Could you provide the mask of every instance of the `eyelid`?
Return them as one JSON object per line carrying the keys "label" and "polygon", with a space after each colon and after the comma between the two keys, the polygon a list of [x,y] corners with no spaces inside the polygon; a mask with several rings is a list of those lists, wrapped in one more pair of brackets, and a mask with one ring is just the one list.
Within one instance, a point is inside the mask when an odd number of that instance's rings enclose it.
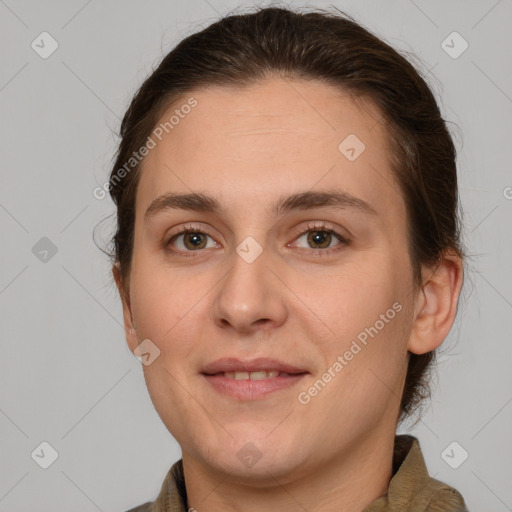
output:
{"label": "eyelid", "polygon": [[[200,225],[192,223],[187,223],[180,226],[178,231],[174,232],[169,235],[165,235],[162,240],[162,243],[164,248],[170,245],[173,240],[179,236],[189,233],[200,233],[208,236],[213,239],[214,238],[207,228],[202,228]],[[184,252],[200,252],[198,251],[187,251],[173,250],[173,252],[183,253]]]}
{"label": "eyelid", "polygon": [[[350,245],[351,241],[351,237],[344,236],[339,231],[337,227],[330,223],[325,221],[310,221],[304,226],[295,229],[296,233],[296,237],[294,241],[309,232],[314,231],[322,231],[327,232],[335,236],[341,242],[333,247],[329,247],[325,249],[313,248],[298,248],[318,256],[329,255],[333,252],[338,251],[345,246]],[[289,243],[286,247],[290,247]]]}
{"label": "eyelid", "polygon": [[310,231],[324,231],[332,233],[339,237],[342,241],[349,242],[349,236],[345,236],[340,233],[341,230],[331,223],[324,221],[311,221],[305,225],[295,228],[296,236],[300,236]]}
{"label": "eyelid", "polygon": [[178,230],[172,229],[171,232],[173,234],[167,235],[167,233],[164,237],[167,241],[167,243],[173,238],[184,233],[189,232],[208,234],[209,236],[213,236],[210,233],[209,228],[203,228],[200,224],[190,223],[186,223],[178,226]]}

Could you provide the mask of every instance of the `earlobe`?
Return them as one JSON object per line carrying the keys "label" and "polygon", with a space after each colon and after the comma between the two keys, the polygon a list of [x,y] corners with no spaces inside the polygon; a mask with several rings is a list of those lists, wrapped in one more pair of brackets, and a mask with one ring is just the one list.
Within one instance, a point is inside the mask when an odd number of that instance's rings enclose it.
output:
{"label": "earlobe", "polygon": [[414,354],[423,354],[434,350],[440,346],[447,336],[454,322],[457,310],[458,301],[463,281],[463,268],[461,258],[453,254],[445,255],[435,272],[427,270],[421,289],[418,293],[417,304],[412,330],[407,349]]}
{"label": "earlobe", "polygon": [[124,285],[121,273],[119,262],[116,262],[112,268],[112,273],[122,302],[123,312],[123,320],[126,340],[129,347],[132,352],[132,354],[138,345],[138,339],[133,317],[129,292]]}

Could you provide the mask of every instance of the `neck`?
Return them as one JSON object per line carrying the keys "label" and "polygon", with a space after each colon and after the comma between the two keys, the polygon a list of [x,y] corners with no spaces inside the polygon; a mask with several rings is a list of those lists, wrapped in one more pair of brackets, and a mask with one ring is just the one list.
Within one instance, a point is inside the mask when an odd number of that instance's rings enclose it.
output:
{"label": "neck", "polygon": [[[234,512],[242,509],[246,512],[296,512],[300,510],[330,512],[361,512],[368,505],[387,492],[392,473],[392,463],[395,431],[386,434],[371,432],[361,439],[356,439],[348,449],[315,467],[310,467],[307,476],[290,475],[275,477],[268,472],[269,478],[256,484],[250,480],[222,473],[183,452],[183,465],[186,484],[189,510],[216,512]],[[300,473],[304,473],[303,466]]]}

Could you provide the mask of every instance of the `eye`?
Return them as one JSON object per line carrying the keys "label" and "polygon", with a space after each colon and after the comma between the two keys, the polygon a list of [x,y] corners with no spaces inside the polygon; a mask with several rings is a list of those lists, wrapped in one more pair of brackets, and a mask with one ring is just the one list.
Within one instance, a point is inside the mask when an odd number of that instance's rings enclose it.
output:
{"label": "eye", "polygon": [[[174,235],[165,243],[165,246],[173,246],[173,249],[179,252],[192,252],[217,246],[216,242],[205,232],[193,226],[185,226],[187,228]],[[207,237],[211,239],[212,243],[208,245]]]}
{"label": "eye", "polygon": [[[313,249],[314,252],[321,253],[331,252],[331,248],[341,245],[349,245],[349,240],[341,235],[331,227],[324,223],[307,224],[307,229],[300,231],[298,240],[305,239],[306,244],[308,244],[307,248]],[[332,246],[332,242],[337,238],[340,242]]]}

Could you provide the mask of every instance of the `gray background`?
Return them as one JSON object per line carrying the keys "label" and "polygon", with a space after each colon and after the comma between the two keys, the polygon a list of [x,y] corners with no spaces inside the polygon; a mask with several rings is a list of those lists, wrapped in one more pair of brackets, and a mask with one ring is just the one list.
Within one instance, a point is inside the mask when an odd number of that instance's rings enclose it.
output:
{"label": "gray background", "polygon": [[[121,308],[106,259],[91,239],[94,227],[115,210],[109,198],[97,201],[91,192],[106,181],[114,152],[120,119],[138,85],[177,41],[237,7],[240,12],[253,4],[218,0],[156,1],[29,1],[0,0],[0,70],[1,166],[0,213],[2,244],[0,272],[1,341],[0,376],[0,511],[121,511],[156,497],[168,468],[180,457],[179,447],[164,427],[150,402],[139,361],[130,353],[124,339]],[[472,257],[457,321],[443,347],[431,406],[410,432],[419,437],[431,475],[460,489],[472,511],[512,511],[512,343],[511,196],[512,72],[511,1],[401,1],[333,2],[396,47],[417,54],[453,131],[459,152],[460,192],[465,213],[465,241]],[[455,30],[470,44],[458,59],[447,54],[440,43]],[[49,469],[42,469],[30,455],[46,440],[59,454]],[[60,46],[45,60],[30,45],[45,30]],[[101,223],[97,237],[106,241],[114,228],[112,221]],[[470,456],[454,470],[448,463],[445,450],[454,441],[459,444],[448,449],[452,465],[463,460],[464,449]],[[57,248],[56,254],[42,252],[49,241],[38,242],[46,236]],[[314,6],[327,7],[329,2],[315,2]],[[460,50],[461,40],[449,44]]]}

